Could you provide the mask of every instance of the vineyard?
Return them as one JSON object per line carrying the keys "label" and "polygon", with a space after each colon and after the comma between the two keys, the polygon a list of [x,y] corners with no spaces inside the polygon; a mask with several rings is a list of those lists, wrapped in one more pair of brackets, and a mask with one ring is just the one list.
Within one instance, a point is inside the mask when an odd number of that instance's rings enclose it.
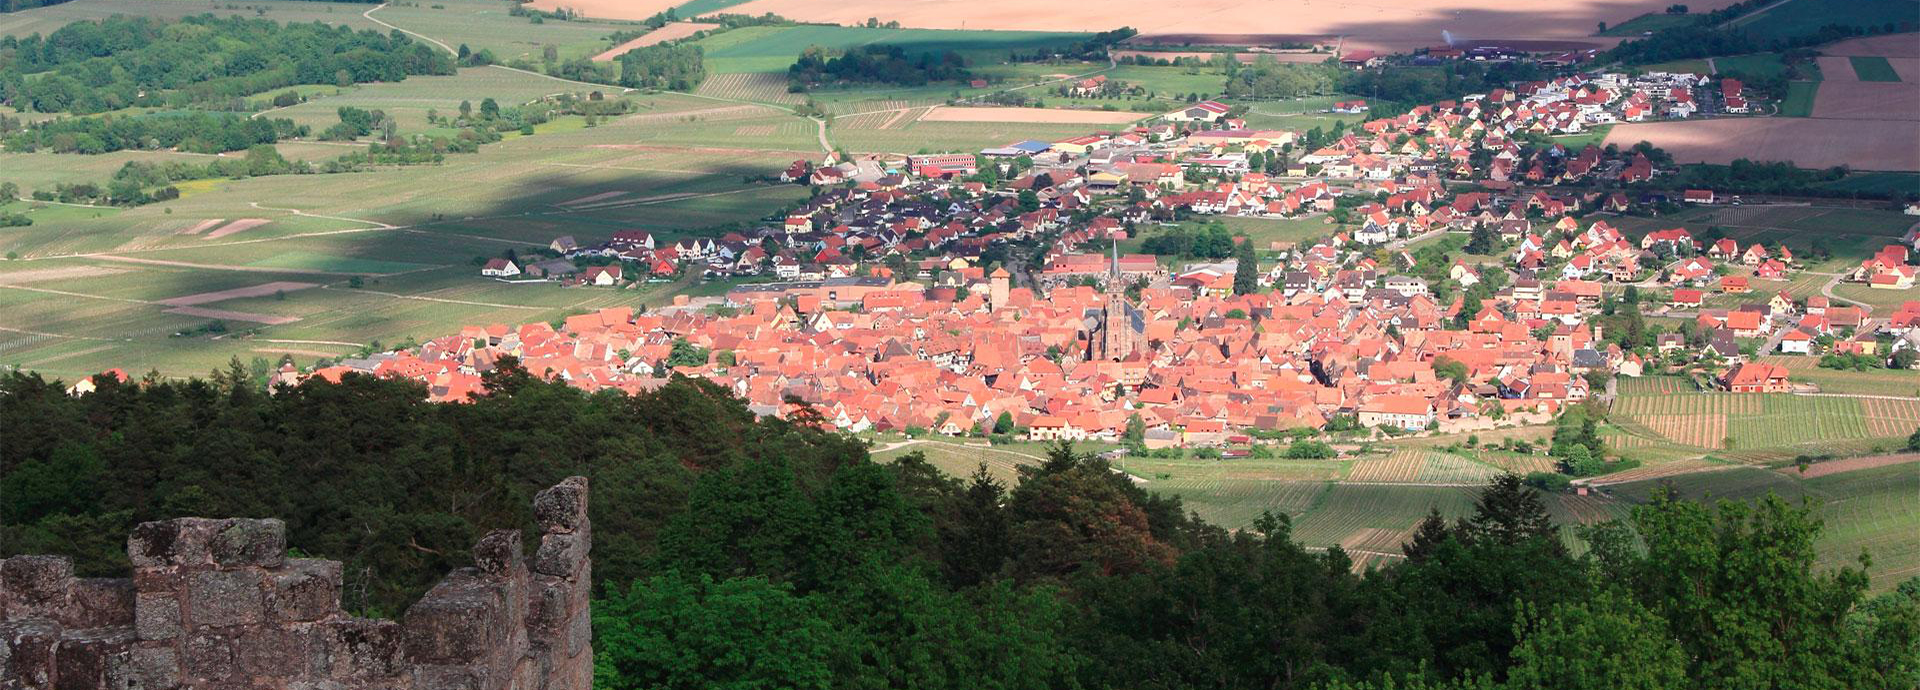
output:
{"label": "vineyard", "polygon": [[1196,512],[1207,522],[1232,529],[1244,528],[1253,524],[1263,512],[1296,517],[1310,509],[1319,497],[1331,485],[1325,482],[1309,481],[1286,481],[1175,479],[1149,482],[1146,488],[1157,493],[1180,497],[1188,510]]}
{"label": "vineyard", "polygon": [[1920,400],[1903,400],[1775,394],[1692,393],[1684,379],[1643,379],[1622,383],[1623,393],[1613,407],[1615,429],[1606,430],[1604,438],[1617,449],[1628,451],[1659,446],[1659,438],[1692,448],[1726,451],[1721,456],[1751,462],[1773,462],[1804,454],[1870,451],[1882,441],[1905,437],[1920,425]]}
{"label": "vineyard", "polygon": [[1367,482],[1439,484],[1464,484],[1481,485],[1500,471],[1496,468],[1448,453],[1422,448],[1397,448],[1385,457],[1356,460],[1347,477],[1348,481]]}
{"label": "vineyard", "polygon": [[733,73],[709,75],[695,90],[694,94],[719,98],[791,105],[800,103],[803,99],[801,95],[788,92],[788,79],[784,73]]}
{"label": "vineyard", "polygon": [[1463,516],[1471,511],[1477,488],[1347,484],[1334,484],[1323,493],[1314,507],[1294,520],[1294,534],[1297,541],[1310,546],[1329,546],[1353,540],[1375,543],[1381,538],[1375,530],[1402,531],[1411,529],[1434,508],[1450,518]]}

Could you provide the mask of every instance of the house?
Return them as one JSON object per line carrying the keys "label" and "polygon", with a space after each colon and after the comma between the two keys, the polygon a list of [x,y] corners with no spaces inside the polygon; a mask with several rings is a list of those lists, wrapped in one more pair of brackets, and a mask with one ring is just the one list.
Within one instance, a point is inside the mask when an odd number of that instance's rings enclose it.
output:
{"label": "house", "polygon": [[589,267],[582,275],[582,281],[587,284],[604,287],[613,286],[619,283],[622,277],[622,267],[616,263],[612,265]]}
{"label": "house", "polygon": [[579,249],[579,245],[572,235],[558,237],[551,241],[548,246],[550,250],[557,254],[564,256],[569,254]]}
{"label": "house", "polygon": [[1720,380],[1721,385],[1730,392],[1739,393],[1764,393],[1787,392],[1791,388],[1786,367],[1772,364],[1749,362],[1743,362],[1732,367]]}
{"label": "house", "polygon": [[1684,191],[1683,199],[1686,203],[1695,204],[1711,204],[1715,203],[1715,193],[1711,190],[1689,189]]}
{"label": "house", "polygon": [[1722,292],[1728,294],[1742,294],[1751,291],[1749,280],[1746,276],[1724,276],[1720,281],[1719,287]]}
{"label": "house", "polygon": [[1358,422],[1363,426],[1370,427],[1386,425],[1408,430],[1423,430],[1436,420],[1432,402],[1426,398],[1412,395],[1380,395],[1359,406],[1357,416]]}
{"label": "house", "polygon": [[1785,334],[1780,342],[1779,349],[1782,353],[1797,354],[1809,354],[1811,350],[1812,337],[1804,331],[1799,329],[1794,329]]}
{"label": "house", "polygon": [[488,261],[480,271],[483,276],[502,278],[520,275],[522,271],[516,263],[504,258],[496,258]]}

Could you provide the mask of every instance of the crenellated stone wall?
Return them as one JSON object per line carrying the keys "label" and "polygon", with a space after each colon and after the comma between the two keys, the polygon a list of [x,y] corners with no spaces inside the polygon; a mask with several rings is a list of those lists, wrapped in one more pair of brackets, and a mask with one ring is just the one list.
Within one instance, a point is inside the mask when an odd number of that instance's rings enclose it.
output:
{"label": "crenellated stone wall", "polygon": [[285,524],[279,520],[186,518],[140,524],[127,541],[133,578],[76,578],[66,556],[21,556],[0,560],[0,690],[231,690],[588,690],[592,685],[588,480],[576,476],[537,494],[533,508],[543,534],[529,557],[518,530],[496,530],[482,537],[473,549],[475,565],[452,572],[396,621],[354,618],[340,610],[341,564],[332,560],[286,558]]}

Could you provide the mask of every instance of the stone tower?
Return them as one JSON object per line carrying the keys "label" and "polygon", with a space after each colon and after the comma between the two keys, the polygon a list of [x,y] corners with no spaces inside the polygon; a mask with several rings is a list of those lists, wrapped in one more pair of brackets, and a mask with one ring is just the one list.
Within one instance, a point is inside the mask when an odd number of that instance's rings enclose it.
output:
{"label": "stone tower", "polygon": [[1004,267],[997,267],[989,276],[989,304],[994,309],[1001,309],[1006,307],[1010,291],[1010,275]]}
{"label": "stone tower", "polygon": [[340,610],[342,564],[333,560],[289,558],[282,520],[185,518],[140,524],[128,541],[133,578],[74,578],[72,559],[56,556],[21,556],[0,560],[0,688],[76,690],[589,690],[592,686],[590,533],[586,478],[574,477],[538,494],[533,506],[543,534],[533,556],[525,555],[520,530],[496,530],[482,537],[473,549],[475,565],[452,572],[410,608],[401,621],[355,618]]}
{"label": "stone tower", "polygon": [[1136,350],[1138,333],[1134,330],[1131,309],[1125,299],[1125,281],[1119,267],[1116,241],[1114,245],[1109,275],[1105,284],[1105,303],[1102,321],[1102,337],[1097,355],[1099,359],[1111,361],[1123,360]]}

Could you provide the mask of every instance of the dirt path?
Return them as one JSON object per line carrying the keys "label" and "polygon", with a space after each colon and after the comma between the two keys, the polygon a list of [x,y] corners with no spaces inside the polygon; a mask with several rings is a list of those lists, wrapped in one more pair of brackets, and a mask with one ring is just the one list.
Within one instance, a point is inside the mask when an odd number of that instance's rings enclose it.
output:
{"label": "dirt path", "polygon": [[363,12],[363,17],[372,22],[399,32],[422,39],[445,50],[450,55],[458,56],[458,52],[447,44],[437,39],[393,25],[372,16],[375,11],[385,8],[388,4],[384,2]]}
{"label": "dirt path", "polygon": [[[544,307],[472,301],[409,295],[372,290],[361,288],[356,289],[350,288],[353,292],[383,296],[402,299],[493,308],[543,310],[549,307]],[[334,286],[324,286],[320,289],[332,289]]]}

